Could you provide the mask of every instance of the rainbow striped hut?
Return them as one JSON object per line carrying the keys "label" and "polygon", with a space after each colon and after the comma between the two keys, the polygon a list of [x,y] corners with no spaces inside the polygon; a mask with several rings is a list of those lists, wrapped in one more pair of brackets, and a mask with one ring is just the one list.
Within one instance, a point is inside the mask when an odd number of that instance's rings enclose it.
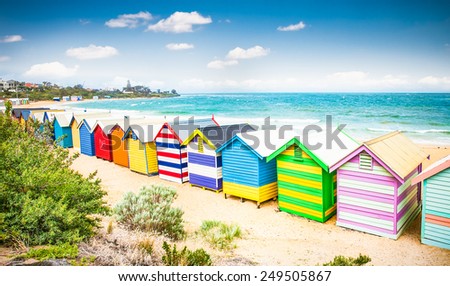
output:
{"label": "rainbow striped hut", "polygon": [[279,130],[261,130],[251,132],[241,133],[234,136],[219,148],[215,152],[221,152],[222,156],[223,192],[226,199],[228,194],[243,199],[248,199],[256,202],[258,209],[261,203],[277,197],[277,185],[276,160],[266,162],[267,157],[297,135],[292,132],[285,132],[281,136]]}
{"label": "rainbow striped hut", "polygon": [[422,150],[401,133],[396,131],[363,143],[361,146],[330,168],[331,173],[337,169],[337,225],[369,233],[394,239],[398,238],[408,225],[417,215],[420,211],[421,195],[421,187],[410,183],[421,172],[422,162],[427,156]]}
{"label": "rainbow striped hut", "polygon": [[195,129],[208,126],[218,126],[217,122],[213,118],[209,119],[200,119],[185,121],[184,122],[176,121],[171,124],[165,122],[157,134],[155,138],[157,148],[159,175],[160,178],[170,181],[181,183],[188,181],[188,171],[187,150],[186,146],[182,146],[183,141],[187,139],[191,133],[195,131]]}
{"label": "rainbow striped hut", "polygon": [[[325,222],[336,213],[336,171],[332,172],[329,171],[330,167],[335,164],[359,146],[357,142],[342,132],[338,135],[341,145],[334,141],[327,147],[325,131],[302,138],[298,137],[294,138],[266,158],[268,162],[276,158],[277,166],[278,198],[279,210],[297,215],[320,222]],[[308,144],[310,141],[312,145]]]}
{"label": "rainbow striped hut", "polygon": [[222,156],[220,152],[216,152],[221,146],[235,135],[242,132],[255,131],[255,128],[247,124],[234,124],[236,125],[210,126],[196,129],[182,144],[187,146],[188,168],[188,175],[190,184],[204,188],[221,192],[223,183],[222,174]]}
{"label": "rainbow striped hut", "polygon": [[450,155],[449,155],[431,165],[427,168],[419,175],[412,180],[412,184],[420,184],[423,180],[423,199],[422,214],[421,237],[422,243],[447,249],[450,249]]}
{"label": "rainbow striped hut", "polygon": [[71,125],[73,118],[73,113],[65,112],[61,112],[59,113],[55,113],[54,117],[55,119],[53,123],[54,133],[55,140],[60,139],[58,143],[61,147],[65,148],[69,148],[73,147],[72,132],[70,125]]}

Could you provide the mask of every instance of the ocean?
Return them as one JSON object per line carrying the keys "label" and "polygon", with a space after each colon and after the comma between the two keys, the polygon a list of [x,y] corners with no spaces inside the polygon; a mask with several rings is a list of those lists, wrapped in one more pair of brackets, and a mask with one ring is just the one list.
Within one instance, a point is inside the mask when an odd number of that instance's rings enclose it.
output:
{"label": "ocean", "polygon": [[346,125],[344,130],[353,137],[360,140],[367,140],[395,130],[401,130],[412,140],[420,144],[429,144],[450,145],[450,93],[203,93],[201,94],[187,94],[172,98],[162,98],[87,101],[67,104],[73,108],[80,109],[101,109],[121,111],[125,113],[140,113],[148,115],[164,115],[168,117],[180,116],[185,117],[191,116],[208,117],[214,114],[218,122],[222,124],[245,122],[261,125],[265,118],[270,116],[272,122],[277,125],[292,125],[296,131],[310,124],[316,124],[324,127],[327,114],[332,116],[333,125],[342,124]]}

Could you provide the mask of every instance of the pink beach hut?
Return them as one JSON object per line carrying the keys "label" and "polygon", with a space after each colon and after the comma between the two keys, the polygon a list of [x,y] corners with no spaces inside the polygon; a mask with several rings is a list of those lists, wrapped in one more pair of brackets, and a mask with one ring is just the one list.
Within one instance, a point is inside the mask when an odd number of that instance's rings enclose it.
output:
{"label": "pink beach hut", "polygon": [[421,186],[411,184],[412,179],[418,175],[421,171],[423,161],[427,156],[422,150],[401,133],[396,131],[363,143],[354,151],[331,167],[330,172],[337,170],[337,225],[393,239],[397,239],[410,223],[420,213],[421,199]]}

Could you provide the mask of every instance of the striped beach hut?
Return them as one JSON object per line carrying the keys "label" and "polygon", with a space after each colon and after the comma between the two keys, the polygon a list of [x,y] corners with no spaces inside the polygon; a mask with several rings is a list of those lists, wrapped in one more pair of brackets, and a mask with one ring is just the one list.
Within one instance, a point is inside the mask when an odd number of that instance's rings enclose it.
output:
{"label": "striped beach hut", "polygon": [[161,125],[145,124],[131,124],[125,133],[123,139],[125,142],[126,149],[128,152],[128,162],[130,170],[147,175],[158,174],[158,164],[156,144],[154,140],[156,132],[155,132]]}
{"label": "striped beach hut", "polygon": [[63,138],[57,143],[64,148],[69,148],[73,147],[72,132],[70,125],[71,125],[73,118],[73,113],[67,112],[62,112],[60,113],[56,113],[55,115],[55,119],[53,123],[54,132],[54,136],[56,140],[60,138]]}
{"label": "striped beach hut", "polygon": [[422,243],[447,249],[450,249],[450,155],[449,155],[431,165],[427,168],[419,175],[412,180],[412,184],[419,184],[423,181],[422,225],[421,226],[421,239]]}
{"label": "striped beach hut", "polygon": [[75,113],[73,116],[73,119],[70,126],[72,131],[73,148],[77,150],[80,150],[80,136],[79,127],[81,122],[86,118],[93,118],[97,117],[98,118],[102,118],[107,116],[111,113],[101,112],[97,113],[89,112],[83,112],[79,113]]}
{"label": "striped beach hut", "polygon": [[334,141],[328,146],[325,132],[314,133],[305,138],[295,137],[290,140],[269,156],[267,157],[267,161],[276,160],[277,168],[278,198],[279,210],[297,215],[320,222],[325,222],[336,213],[336,171],[330,172],[330,166],[335,164],[359,146],[357,142],[342,132],[338,135],[341,145]]}
{"label": "striped beach hut", "polygon": [[155,138],[157,149],[158,161],[159,177],[163,179],[179,183],[182,183],[188,181],[188,172],[187,151],[186,146],[182,146],[183,141],[187,139],[191,133],[195,131],[195,129],[208,126],[218,126],[217,122],[212,118],[210,119],[200,119],[184,121],[183,122],[177,121],[170,123],[164,123]]}
{"label": "striped beach hut", "polygon": [[422,162],[427,156],[421,149],[401,133],[396,131],[366,142],[330,168],[331,173],[337,169],[337,225],[369,233],[394,239],[398,238],[408,225],[417,215],[420,211],[421,197],[421,187],[410,183],[421,171]]}
{"label": "striped beach hut", "polygon": [[255,128],[247,124],[233,124],[235,125],[211,126],[196,129],[182,144],[187,146],[188,170],[188,176],[190,184],[211,190],[220,191],[222,190],[222,154],[215,151],[235,135],[242,132],[255,131]]}
{"label": "striped beach hut", "polygon": [[294,132],[285,132],[281,136],[279,130],[262,130],[237,134],[216,150],[222,153],[222,159],[223,191],[226,199],[228,194],[243,199],[248,199],[256,202],[258,209],[261,203],[277,197],[277,184],[276,161],[274,160],[267,162],[267,157],[284,145],[291,139],[297,136]]}

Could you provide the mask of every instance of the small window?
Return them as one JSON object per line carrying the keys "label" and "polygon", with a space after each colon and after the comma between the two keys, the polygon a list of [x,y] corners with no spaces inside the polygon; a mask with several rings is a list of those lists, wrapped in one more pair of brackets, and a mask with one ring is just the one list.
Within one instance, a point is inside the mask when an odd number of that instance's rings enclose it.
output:
{"label": "small window", "polygon": [[300,161],[304,160],[303,159],[303,156],[301,148],[298,146],[294,146],[294,159]]}
{"label": "small window", "polygon": [[372,158],[369,154],[365,153],[361,153],[359,156],[359,168],[361,169],[368,170],[372,170],[373,168],[372,162]]}
{"label": "small window", "polygon": [[203,139],[200,137],[198,137],[198,152],[200,153],[204,153]]}

